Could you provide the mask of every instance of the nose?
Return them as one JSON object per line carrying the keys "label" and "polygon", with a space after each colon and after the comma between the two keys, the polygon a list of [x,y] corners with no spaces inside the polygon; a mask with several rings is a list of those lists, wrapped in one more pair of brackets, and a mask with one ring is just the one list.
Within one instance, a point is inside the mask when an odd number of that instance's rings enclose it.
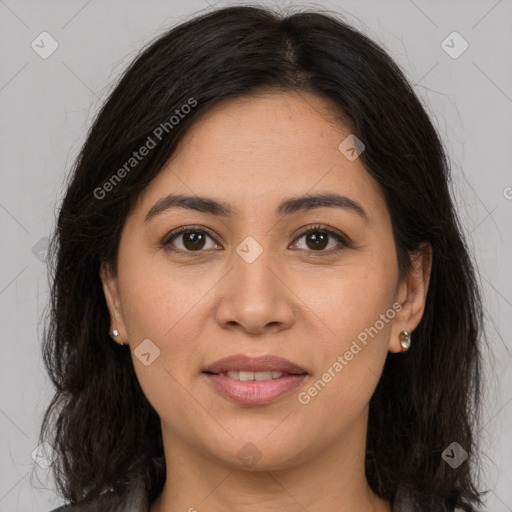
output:
{"label": "nose", "polygon": [[250,263],[235,252],[233,256],[233,267],[226,277],[219,284],[219,301],[216,311],[216,318],[219,325],[226,329],[241,329],[253,335],[275,333],[290,328],[294,321],[295,311],[293,304],[294,292],[286,285],[286,277],[282,266],[272,258],[271,249],[265,248],[260,256]]}

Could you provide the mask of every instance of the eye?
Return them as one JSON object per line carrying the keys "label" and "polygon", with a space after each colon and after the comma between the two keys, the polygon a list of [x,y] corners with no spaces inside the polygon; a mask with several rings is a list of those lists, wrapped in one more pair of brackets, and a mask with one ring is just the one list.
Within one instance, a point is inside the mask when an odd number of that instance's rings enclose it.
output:
{"label": "eye", "polygon": [[[202,250],[213,249],[219,250],[220,246],[206,228],[198,226],[186,226],[173,231],[164,238],[160,245],[167,249],[177,253],[195,253],[206,252]],[[298,249],[312,252],[318,252],[331,254],[350,246],[349,241],[341,234],[331,229],[324,226],[319,225],[312,227],[300,234],[296,240],[306,238],[306,247],[300,247],[296,241],[294,244]],[[338,248],[334,243],[334,248],[326,249],[329,245],[330,238],[337,242]],[[207,247],[207,241],[208,237],[213,243],[213,246]]]}
{"label": "eye", "polygon": [[[192,226],[188,226],[186,227],[182,227],[166,236],[160,245],[167,247],[171,246],[176,247],[174,240],[181,242],[181,247],[173,248],[169,249],[178,252],[203,252],[202,249],[213,249],[220,247],[216,243],[211,235],[203,228]],[[205,247],[207,238],[209,238],[214,242],[214,247]]]}
{"label": "eye", "polygon": [[[306,248],[298,247],[299,249],[310,250],[314,252],[326,252],[331,254],[337,252],[350,245],[346,238],[337,232],[320,225],[318,226],[314,226],[298,236],[297,240],[304,238],[306,239]],[[324,250],[329,244],[329,238],[333,239],[338,242],[338,247],[334,244],[335,249]],[[295,245],[299,245],[296,242]]]}

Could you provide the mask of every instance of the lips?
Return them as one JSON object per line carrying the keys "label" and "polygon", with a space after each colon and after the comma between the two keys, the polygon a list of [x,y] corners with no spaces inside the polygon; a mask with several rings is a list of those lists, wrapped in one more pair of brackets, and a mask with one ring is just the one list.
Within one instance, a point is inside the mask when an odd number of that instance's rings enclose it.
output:
{"label": "lips", "polygon": [[253,357],[240,354],[221,359],[206,367],[203,372],[207,373],[218,374],[230,372],[280,372],[284,374],[298,375],[307,374],[306,370],[298,365],[286,359],[272,355]]}
{"label": "lips", "polygon": [[265,356],[253,357],[242,355],[236,355],[219,360],[211,365],[207,366],[203,372],[216,391],[229,400],[238,404],[251,406],[268,404],[288,394],[302,383],[308,374],[303,368],[292,362],[276,356]]}

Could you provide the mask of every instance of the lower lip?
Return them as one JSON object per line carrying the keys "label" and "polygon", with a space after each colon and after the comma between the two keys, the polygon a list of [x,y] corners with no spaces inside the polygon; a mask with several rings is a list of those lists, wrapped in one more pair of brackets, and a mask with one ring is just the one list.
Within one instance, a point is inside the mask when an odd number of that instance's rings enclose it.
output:
{"label": "lower lip", "polygon": [[288,375],[275,379],[264,381],[258,381],[254,380],[248,381],[240,381],[229,378],[231,377],[212,374],[205,374],[214,385],[218,391],[239,404],[248,405],[264,405],[273,402],[278,398],[299,386],[307,375]]}

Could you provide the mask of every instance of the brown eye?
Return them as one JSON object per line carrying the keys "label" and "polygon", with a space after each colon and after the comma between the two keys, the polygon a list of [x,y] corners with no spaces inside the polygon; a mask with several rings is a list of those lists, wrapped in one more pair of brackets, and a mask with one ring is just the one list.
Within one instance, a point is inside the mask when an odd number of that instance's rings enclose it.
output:
{"label": "brown eye", "polygon": [[[217,245],[211,236],[202,229],[198,229],[191,227],[186,228],[182,228],[169,236],[163,241],[162,245],[167,246],[171,246],[173,250],[184,252],[202,252],[203,249],[209,249],[216,248]],[[209,239],[213,241],[213,246],[207,247],[207,240]]]}
{"label": "brown eye", "polygon": [[182,240],[183,244],[187,250],[199,250],[203,248],[205,244],[205,234],[198,232],[187,232],[180,235]]}
{"label": "brown eye", "polygon": [[321,232],[316,231],[310,233],[306,235],[307,244],[309,248],[315,249],[324,249],[328,244],[329,235]]}
{"label": "brown eye", "polygon": [[[349,246],[349,245],[343,236],[329,229],[320,227],[315,227],[300,235],[297,240],[304,238],[306,241],[306,247],[298,247],[296,248],[307,250],[314,252],[325,252],[330,253],[335,252]],[[337,241],[327,250],[325,250],[331,240]],[[298,242],[294,245],[298,246]]]}
{"label": "brown eye", "polygon": [[[188,226],[179,229],[170,234],[161,242],[161,246],[171,251],[178,253],[198,253],[205,252],[210,249],[220,249],[221,247],[207,231],[203,228]],[[296,240],[305,239],[306,242],[305,247],[300,247],[299,242],[295,242],[293,247],[310,252],[331,254],[350,246],[344,236],[330,229],[320,226],[311,228],[307,231],[301,234]],[[208,246],[208,239],[210,239],[210,246]]]}

